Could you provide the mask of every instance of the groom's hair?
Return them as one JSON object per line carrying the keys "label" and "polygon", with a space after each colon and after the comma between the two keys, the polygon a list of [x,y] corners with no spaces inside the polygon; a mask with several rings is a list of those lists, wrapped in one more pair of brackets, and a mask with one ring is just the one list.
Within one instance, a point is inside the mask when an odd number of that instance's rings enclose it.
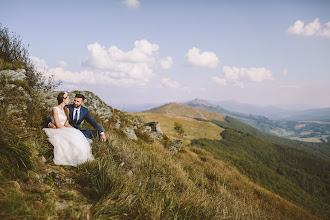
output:
{"label": "groom's hair", "polygon": [[63,101],[64,96],[65,92],[60,92],[57,97],[58,104],[61,104]]}
{"label": "groom's hair", "polygon": [[85,99],[84,95],[80,94],[76,94],[75,97],[76,98],[82,98],[82,101],[86,100]]}

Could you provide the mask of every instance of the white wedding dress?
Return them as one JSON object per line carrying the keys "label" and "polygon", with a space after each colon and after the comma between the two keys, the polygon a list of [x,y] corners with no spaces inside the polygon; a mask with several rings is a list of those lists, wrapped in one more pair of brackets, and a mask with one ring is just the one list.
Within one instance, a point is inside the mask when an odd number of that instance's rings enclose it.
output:
{"label": "white wedding dress", "polygon": [[[81,131],[77,129],[70,127],[62,127],[57,129],[47,128],[42,129],[46,132],[50,142],[54,147],[54,163],[57,165],[67,165],[76,166],[89,160],[93,160],[94,159],[92,154],[90,145],[88,141]],[[67,119],[64,110],[61,110],[57,107],[53,107],[56,108],[58,113],[59,119],[61,124],[64,125]]]}

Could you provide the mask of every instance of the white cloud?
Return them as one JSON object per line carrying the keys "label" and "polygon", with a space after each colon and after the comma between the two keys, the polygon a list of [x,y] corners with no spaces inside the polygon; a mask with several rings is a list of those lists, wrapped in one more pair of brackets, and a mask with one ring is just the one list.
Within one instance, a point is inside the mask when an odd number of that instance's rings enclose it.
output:
{"label": "white cloud", "polygon": [[327,22],[324,26],[324,27],[321,25],[318,18],[317,17],[314,21],[305,25],[303,21],[299,20],[296,21],[294,25],[289,27],[287,31],[288,34],[299,35],[312,36],[314,35],[319,36],[326,37],[330,38],[330,22]]}
{"label": "white cloud", "polygon": [[223,68],[223,72],[225,73],[226,78],[230,81],[236,82],[239,81],[261,82],[262,82],[266,80],[275,80],[271,71],[264,68],[253,68],[255,67],[249,68],[244,68],[224,66]]}
{"label": "white cloud", "polygon": [[188,56],[188,61],[192,64],[196,66],[199,66],[211,68],[216,68],[219,62],[219,60],[215,53],[211,51],[206,51],[201,53],[200,49],[194,47],[190,49],[189,50],[186,54],[187,58]]}
{"label": "white cloud", "polygon": [[173,62],[172,57],[167,57],[163,59],[160,61],[160,66],[164,69],[170,69],[172,66]]}
{"label": "white cloud", "polygon": [[214,77],[213,77],[210,79],[219,85],[222,86],[226,86],[227,82],[227,80],[222,78]]}
{"label": "white cloud", "polygon": [[156,61],[156,57],[159,46],[156,44],[152,44],[145,40],[135,41],[133,49],[129,51],[125,52],[121,50],[115,46],[111,46],[108,50],[104,47],[97,43],[91,44],[87,47],[90,54],[88,58],[84,63],[84,65],[92,69],[104,70],[105,71],[121,73],[124,76],[129,78],[138,79],[150,78],[154,75],[152,69],[152,68]]}
{"label": "white cloud", "polygon": [[180,88],[181,86],[179,82],[171,80],[168,78],[162,78],[161,80],[162,84],[164,87],[175,88]]}
{"label": "white cloud", "polygon": [[43,59],[35,56],[31,56],[30,58],[31,60],[34,64],[36,69],[40,71],[42,71],[47,70],[48,66],[47,67],[47,62]]}
{"label": "white cloud", "polygon": [[60,67],[65,68],[67,67],[67,63],[64,61],[59,61],[58,64]]}
{"label": "white cloud", "polygon": [[123,0],[122,3],[131,8],[138,8],[140,4],[139,0]]}
{"label": "white cloud", "polygon": [[223,69],[223,73],[225,74],[225,78],[212,77],[211,80],[215,82],[220,85],[225,85],[228,83],[230,83],[241,88],[244,88],[244,82],[249,82],[260,83],[266,80],[274,80],[273,73],[265,68],[254,68],[256,67],[248,68],[241,68],[233,66],[233,67],[228,66],[224,66]]}
{"label": "white cloud", "polygon": [[56,80],[60,80],[63,82],[74,84],[81,84],[104,85],[112,85],[122,87],[141,86],[145,86],[149,81],[149,79],[135,79],[123,77],[121,78],[115,78],[112,76],[116,74],[114,74],[109,72],[99,72],[87,70],[83,70],[76,72],[66,70],[61,67],[56,67],[58,68],[53,68],[48,70],[49,74],[54,75]]}

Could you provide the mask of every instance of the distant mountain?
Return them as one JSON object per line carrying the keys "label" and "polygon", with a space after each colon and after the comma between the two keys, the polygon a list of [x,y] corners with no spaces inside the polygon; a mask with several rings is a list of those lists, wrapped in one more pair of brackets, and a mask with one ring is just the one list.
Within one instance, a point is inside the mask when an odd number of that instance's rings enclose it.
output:
{"label": "distant mountain", "polygon": [[212,101],[212,105],[220,106],[223,108],[228,110],[232,112],[237,112],[245,114],[261,115],[273,120],[288,120],[307,121],[305,120],[312,121],[323,121],[330,122],[330,108],[320,108],[314,109],[310,106],[297,105],[275,106],[259,106],[236,102],[237,101]]}
{"label": "distant mountain", "polygon": [[[165,128],[167,134],[173,134],[173,122],[176,121],[181,123],[185,129],[190,130],[182,139],[191,141],[189,146],[193,152],[200,152],[197,148],[201,148],[210,152],[217,159],[224,161],[233,166],[252,181],[263,187],[300,206],[319,216],[323,217],[328,215],[328,207],[327,200],[329,197],[326,189],[328,178],[327,174],[329,170],[329,145],[325,144],[307,143],[299,141],[294,141],[274,136],[260,131],[229,116],[224,117],[222,114],[178,103],[171,103],[140,113],[133,114],[146,119],[160,122],[162,129]],[[211,122],[223,129],[220,134],[222,138],[209,134],[211,131],[218,132],[209,124],[197,124],[196,120],[202,122]],[[217,107],[202,100],[194,100],[193,105],[199,105],[208,106],[209,109]],[[202,156],[201,161],[208,161],[208,159]],[[213,174],[209,173],[207,178],[213,178]],[[216,120],[220,117],[221,121]]]}
{"label": "distant mountain", "polygon": [[145,111],[158,106],[165,104],[166,103],[147,103],[145,104],[136,104],[118,105],[113,105],[113,107],[124,112],[132,113]]}
{"label": "distant mountain", "polygon": [[[291,120],[290,121],[284,120],[271,120],[264,116],[241,113],[230,111],[224,108],[217,105],[212,104],[204,100],[196,99],[192,101],[185,104],[190,106],[217,112],[225,115],[233,117],[262,131],[270,134],[286,138],[300,140],[310,142],[330,142],[330,122],[324,121],[316,121],[311,119],[323,119],[327,118],[328,109],[322,109],[308,110],[302,111],[297,113],[296,118],[302,121],[295,120],[297,121]],[[292,115],[291,118],[295,118]]]}
{"label": "distant mountain", "polygon": [[176,103],[172,103],[174,102],[167,104],[161,106],[144,112],[154,113],[163,114],[170,114],[191,118],[201,118],[205,120],[215,120],[224,121],[224,115],[218,113],[214,111],[205,110],[196,108],[184,104]]}

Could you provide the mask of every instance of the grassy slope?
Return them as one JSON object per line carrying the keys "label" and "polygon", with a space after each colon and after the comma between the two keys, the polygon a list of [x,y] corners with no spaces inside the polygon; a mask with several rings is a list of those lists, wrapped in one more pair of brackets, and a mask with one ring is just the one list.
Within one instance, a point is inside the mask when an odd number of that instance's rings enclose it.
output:
{"label": "grassy slope", "polygon": [[113,134],[108,138],[112,141],[95,149],[96,161],[79,167],[79,183],[89,188],[95,204],[92,208],[93,217],[107,219],[111,218],[122,219],[216,219],[222,218],[237,219],[317,219],[305,211],[270,192],[252,183],[234,168],[216,158],[211,154],[199,148],[184,148],[178,153],[171,153],[158,143],[137,145]]}
{"label": "grassy slope", "polygon": [[193,119],[174,115],[170,114],[144,113],[135,113],[134,115],[139,117],[142,121],[147,122],[156,121],[160,123],[161,129],[165,134],[171,138],[175,139],[180,138],[173,129],[174,127],[174,122],[178,122],[178,123],[182,124],[185,131],[184,139],[188,142],[193,139],[200,138],[216,139],[220,140],[221,136],[220,134],[224,129],[210,122],[197,121]]}
{"label": "grassy slope", "polygon": [[230,129],[227,129],[221,134],[224,138],[220,141],[209,140],[205,139],[193,140],[191,146],[198,147],[209,151],[219,159],[230,162],[233,165],[242,173],[250,178],[254,182],[297,204],[307,209],[311,212],[326,219],[329,214],[330,207],[327,201],[330,199],[327,189],[330,181],[330,163],[326,161],[321,160],[317,157],[302,151],[283,146],[276,145],[269,143],[249,134],[237,132]]}
{"label": "grassy slope", "polygon": [[144,111],[150,113],[165,114],[169,114],[190,118],[201,118],[205,120],[213,120],[224,121],[224,116],[218,113],[206,110],[191,107],[187,105],[175,103],[171,103],[146,111]]}
{"label": "grassy slope", "polygon": [[[220,121],[214,120],[212,122],[223,128],[230,128],[239,131],[252,134],[260,138],[275,144],[283,145],[295,148],[315,155],[327,160],[330,160],[330,144],[328,143],[311,143],[287,139],[272,135],[262,132],[255,128],[246,124],[245,124],[234,118],[227,116],[224,121]],[[205,119],[201,119],[199,120],[203,120]]]}

